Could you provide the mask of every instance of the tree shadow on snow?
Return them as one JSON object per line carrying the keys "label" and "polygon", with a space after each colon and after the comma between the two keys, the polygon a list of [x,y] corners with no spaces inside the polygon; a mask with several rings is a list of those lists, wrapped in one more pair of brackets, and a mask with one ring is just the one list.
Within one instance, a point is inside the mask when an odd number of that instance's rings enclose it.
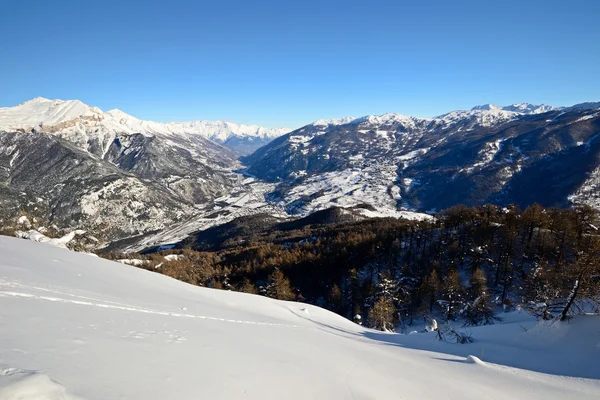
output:
{"label": "tree shadow on snow", "polygon": [[531,342],[520,342],[511,338],[494,338],[490,339],[483,336],[479,339],[475,333],[473,343],[461,344],[438,340],[437,333],[433,332],[407,335],[366,330],[362,333],[363,337],[381,344],[402,347],[402,348],[440,353],[461,357],[465,359],[444,358],[438,355],[432,355],[432,359],[447,362],[474,363],[473,359],[468,359],[469,356],[474,356],[484,362],[548,374],[591,379],[600,379],[600,370],[598,362],[600,355],[600,348],[594,347],[591,342],[588,346],[570,346],[567,340],[556,342],[551,345],[542,343],[538,345],[534,345],[532,338],[528,338]]}

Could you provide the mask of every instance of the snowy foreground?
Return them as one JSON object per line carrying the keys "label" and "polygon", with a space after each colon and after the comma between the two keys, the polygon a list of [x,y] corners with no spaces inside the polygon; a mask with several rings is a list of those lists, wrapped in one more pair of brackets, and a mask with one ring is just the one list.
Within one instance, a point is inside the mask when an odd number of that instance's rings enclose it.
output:
{"label": "snowy foreground", "polygon": [[600,317],[582,317],[569,324],[539,325],[527,315],[517,312],[505,315],[505,323],[471,330],[476,343],[460,345],[434,341],[435,334],[396,335],[367,330],[321,308],[297,303],[275,301],[267,298],[190,286],[161,275],[39,243],[0,236],[0,400],[9,399],[297,399],[535,399],[600,399]]}

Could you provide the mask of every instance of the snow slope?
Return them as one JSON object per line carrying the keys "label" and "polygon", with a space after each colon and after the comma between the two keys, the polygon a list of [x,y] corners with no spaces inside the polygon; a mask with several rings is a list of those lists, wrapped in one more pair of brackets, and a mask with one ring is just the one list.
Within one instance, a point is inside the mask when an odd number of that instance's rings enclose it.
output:
{"label": "snow slope", "polygon": [[0,129],[13,129],[22,128],[24,129],[39,126],[39,124],[50,125],[55,125],[67,121],[82,117],[101,117],[102,111],[98,108],[89,106],[78,100],[70,100],[66,101],[58,100],[51,100],[40,97],[36,98],[13,107],[0,108]]}
{"label": "snow slope", "polygon": [[[438,398],[461,399],[597,399],[600,395],[600,381],[596,379],[569,378],[487,363],[479,343],[459,347],[477,357],[448,355],[459,346],[436,342],[427,334],[402,336],[367,330],[323,309],[299,303],[276,301],[262,297],[190,286],[161,275],[34,242],[1,237],[0,245],[0,399],[203,399],[419,399]],[[509,363],[522,356],[521,344],[508,342],[504,349]],[[590,362],[598,359],[598,346],[588,348],[579,347],[580,356]],[[569,343],[559,339],[552,345],[569,350]],[[554,363],[565,364],[556,351]],[[593,378],[600,378],[600,371],[591,368]],[[409,347],[425,347],[431,346],[420,351]]]}

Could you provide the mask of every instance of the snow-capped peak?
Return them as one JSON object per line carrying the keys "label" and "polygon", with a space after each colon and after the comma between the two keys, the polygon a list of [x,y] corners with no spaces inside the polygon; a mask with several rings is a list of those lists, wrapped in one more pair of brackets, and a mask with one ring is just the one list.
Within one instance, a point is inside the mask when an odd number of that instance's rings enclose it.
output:
{"label": "snow-capped peak", "polygon": [[52,100],[39,96],[31,100],[27,101],[21,104],[32,103],[37,103],[52,102]]}
{"label": "snow-capped peak", "polygon": [[115,108],[105,112],[104,115],[109,115],[114,118],[127,119],[138,119],[120,110]]}
{"label": "snow-capped peak", "polygon": [[491,104],[478,105],[467,111],[460,110],[451,112],[434,118],[435,121],[445,125],[449,125],[463,121],[474,121],[478,124],[484,126],[490,126],[509,121],[523,115],[538,114],[560,109],[560,108],[544,104],[540,105],[535,105],[528,103],[517,103],[506,106],[499,106]]}
{"label": "snow-capped peak", "polygon": [[[140,133],[150,135],[200,135],[223,143],[232,137],[245,138],[258,138],[262,140],[269,140],[287,133],[291,129],[283,128],[266,128],[255,125],[245,125],[222,121],[200,121],[162,123],[158,122],[141,120],[117,109],[104,112],[98,108],[89,106],[78,100],[52,100],[41,97],[37,97],[14,107],[0,108],[0,130],[39,129],[45,130],[51,127],[53,132],[59,129],[76,129],[80,131],[95,130],[101,127],[110,132],[119,133]],[[85,126],[77,126],[82,117],[88,117]]]}
{"label": "snow-capped peak", "polygon": [[587,102],[583,103],[580,103],[572,106],[567,108],[567,110],[572,111],[582,111],[596,109],[600,108],[600,102]]}
{"label": "snow-capped peak", "polygon": [[503,110],[502,108],[491,108],[489,109],[481,109],[465,111],[454,111],[434,118],[434,122],[447,126],[457,123],[472,122],[482,126],[490,126],[509,121],[516,118],[521,114],[516,112]]}
{"label": "snow-capped peak", "polygon": [[491,111],[498,110],[514,112],[524,114],[538,114],[547,112],[559,109],[556,107],[544,104],[539,105],[535,105],[530,103],[517,103],[505,106],[501,106],[490,104],[479,105],[472,108],[471,111]]}
{"label": "snow-capped peak", "polygon": [[316,121],[311,124],[314,126],[331,126],[344,125],[350,123],[356,119],[353,117],[348,116],[346,117],[330,119],[321,119]]}
{"label": "snow-capped peak", "polygon": [[380,115],[370,115],[357,119],[356,122],[361,123],[368,123],[374,125],[394,125],[399,124],[403,125],[407,127],[413,127],[415,123],[420,121],[424,121],[427,119],[423,119],[395,113],[388,113]]}
{"label": "snow-capped peak", "polygon": [[471,109],[473,111],[482,111],[499,110],[503,109],[503,107],[492,104],[483,104],[485,105],[480,105],[476,106]]}
{"label": "snow-capped peak", "polygon": [[509,111],[517,112],[525,114],[539,114],[559,109],[556,107],[544,104],[538,105],[527,103],[518,103],[507,106],[503,107],[504,110]]}
{"label": "snow-capped peak", "polygon": [[36,128],[40,126],[53,126],[68,121],[74,120],[81,117],[98,117],[102,115],[102,111],[96,107],[91,107],[78,100],[50,100],[42,97],[38,97],[34,99],[20,104],[14,107],[0,108],[0,129],[25,129]]}

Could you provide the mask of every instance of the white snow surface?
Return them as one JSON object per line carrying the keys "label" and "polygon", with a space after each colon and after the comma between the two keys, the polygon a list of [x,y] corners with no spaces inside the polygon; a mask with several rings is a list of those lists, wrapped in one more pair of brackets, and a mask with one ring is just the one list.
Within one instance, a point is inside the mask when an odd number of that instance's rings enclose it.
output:
{"label": "white snow surface", "polygon": [[98,118],[102,115],[102,111],[98,108],[89,106],[78,100],[51,100],[39,97],[13,107],[0,108],[0,128],[23,128],[39,126],[39,124],[52,125],[82,117]]}
{"label": "white snow surface", "polygon": [[58,247],[67,249],[67,244],[73,240],[77,236],[87,233],[83,230],[75,230],[59,238],[52,238],[48,237],[42,233],[37,230],[33,230],[26,231],[17,231],[15,234],[16,237],[29,240],[36,242],[46,243]]}
{"label": "white snow surface", "polygon": [[286,192],[279,206],[297,215],[305,215],[334,206],[345,208],[349,208],[367,204],[371,206],[376,210],[358,209],[361,214],[367,217],[390,217],[421,220],[433,218],[429,215],[415,212],[397,210],[397,202],[401,199],[400,188],[393,183],[397,176],[397,166],[391,162],[383,162],[372,165],[362,165],[338,171],[328,172],[309,177],[300,184]]}
{"label": "white snow surface", "polygon": [[500,106],[492,104],[486,104],[473,107],[472,110],[478,111],[485,110],[501,110],[521,113],[526,114],[539,114],[551,111],[560,109],[560,107],[551,106],[546,104],[536,105],[529,103],[517,103],[506,106]]}
{"label": "white snow surface", "polygon": [[407,335],[378,332],[366,329],[330,312],[311,305],[273,300],[263,297],[191,286],[158,274],[39,243],[0,236],[0,399],[145,399],[350,399],[566,399],[598,399],[600,395],[600,370],[596,367],[600,350],[598,317],[579,318],[570,323],[543,327],[521,313],[507,314],[504,324],[472,329],[475,342],[464,346],[434,340],[435,332]]}
{"label": "white snow surface", "polygon": [[353,117],[348,116],[348,117],[335,118],[331,119],[321,119],[316,121],[312,123],[312,125],[317,126],[331,126],[344,125],[350,123],[356,119]]}
{"label": "white snow surface", "polygon": [[89,106],[78,100],[51,100],[39,97],[13,107],[0,108],[0,130],[32,129],[55,132],[60,131],[95,129],[101,126],[111,133],[141,133],[147,135],[199,135],[222,142],[234,136],[239,137],[255,137],[263,139],[270,139],[283,135],[291,130],[287,128],[277,128],[271,129],[253,125],[244,125],[223,121],[206,121],[174,122],[164,123],[141,120],[116,109],[105,112],[98,108]]}
{"label": "white snow surface", "polygon": [[370,125],[380,126],[401,125],[408,129],[414,129],[417,122],[430,121],[429,119],[409,116],[404,115],[395,113],[387,113],[382,115],[369,115],[355,120],[353,123],[366,123]]}

